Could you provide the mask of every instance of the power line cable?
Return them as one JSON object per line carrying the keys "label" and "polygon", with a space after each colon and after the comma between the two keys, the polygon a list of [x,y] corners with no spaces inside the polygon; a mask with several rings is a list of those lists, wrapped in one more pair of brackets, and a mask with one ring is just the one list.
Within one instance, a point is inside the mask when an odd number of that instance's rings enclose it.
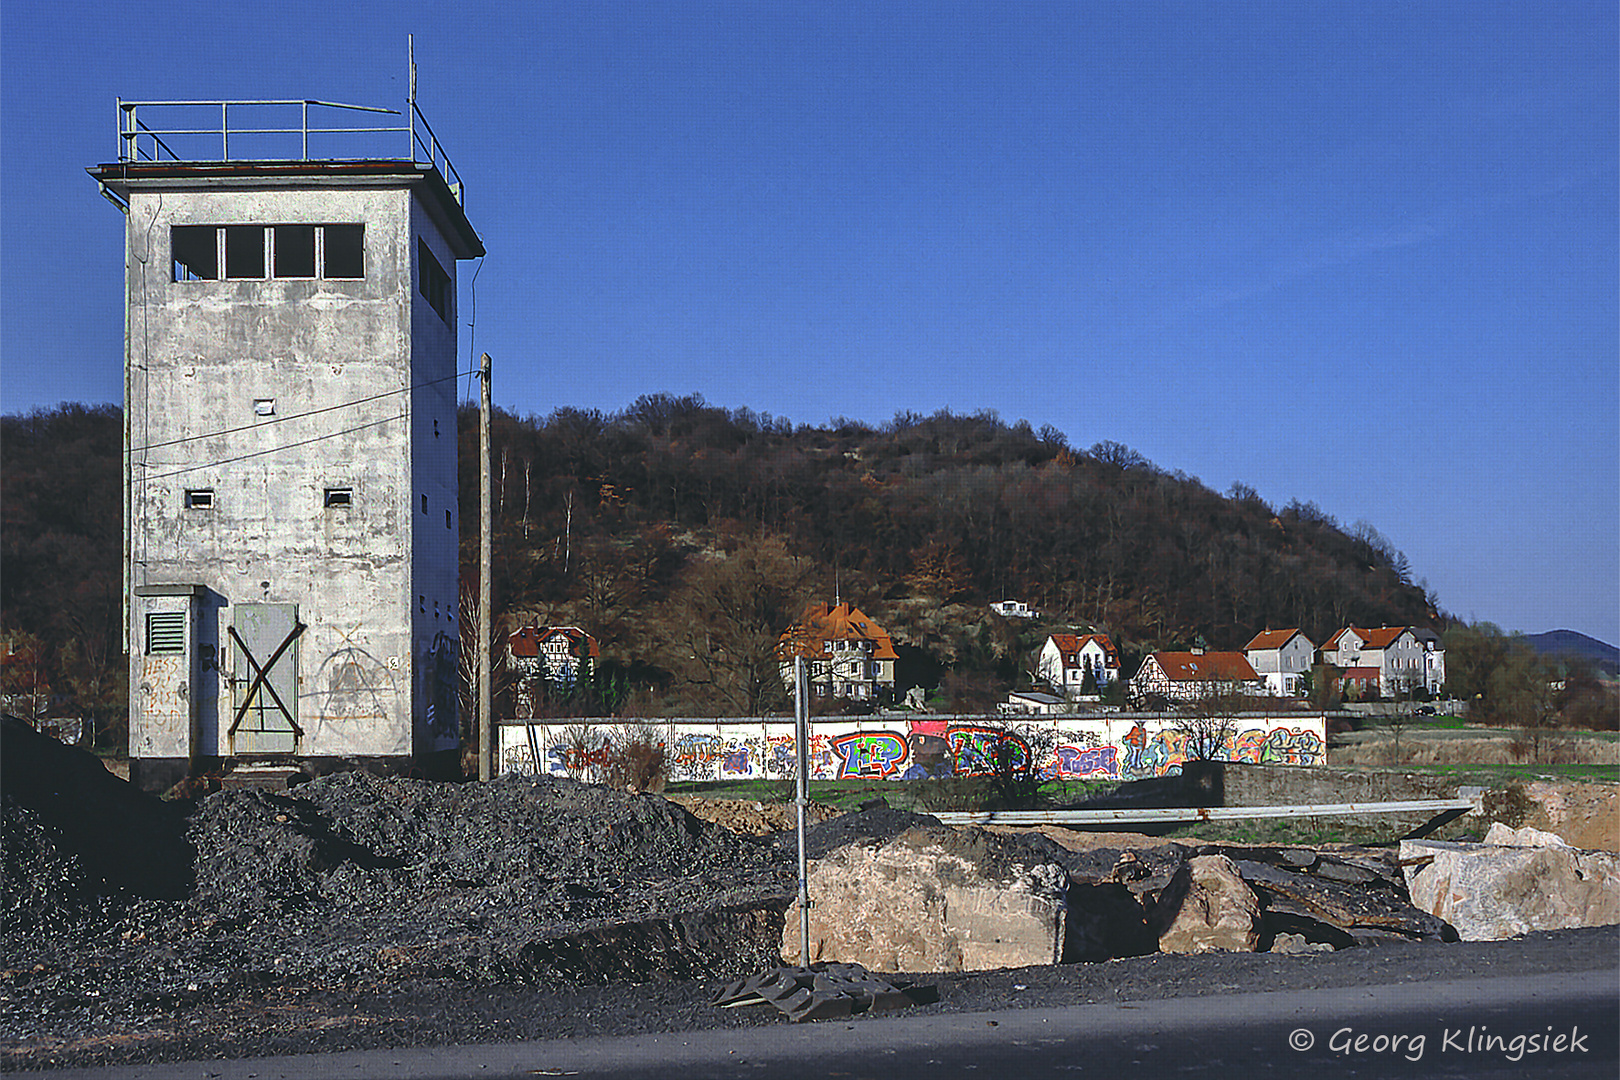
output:
{"label": "power line cable", "polygon": [[263,456],[349,434],[396,420],[407,418],[407,413],[401,412],[396,414],[349,428],[320,435],[299,441],[216,461],[206,462],[159,474],[141,477],[146,481],[158,480]]}
{"label": "power line cable", "polygon": [[127,452],[131,455],[155,449],[252,430],[259,430],[279,423],[318,415],[435,385],[447,381],[457,380],[464,376],[478,374],[474,371],[462,372],[355,400],[304,412],[280,416],[257,423],[155,443],[132,448]]}

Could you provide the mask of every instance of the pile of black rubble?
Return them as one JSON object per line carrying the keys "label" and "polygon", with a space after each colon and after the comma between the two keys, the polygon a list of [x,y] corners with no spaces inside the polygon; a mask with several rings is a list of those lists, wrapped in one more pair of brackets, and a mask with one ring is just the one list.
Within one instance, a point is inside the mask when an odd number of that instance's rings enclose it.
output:
{"label": "pile of black rubble", "polygon": [[627,794],[561,779],[509,777],[481,785],[379,778],[360,771],[329,774],[283,793],[228,789],[189,804],[152,799],[110,774],[94,758],[6,717],[0,745],[0,862],[0,1028],[23,1036],[31,1017],[78,1003],[96,1010],[221,999],[267,985],[362,986],[411,979],[574,983],[659,978],[738,978],[777,965],[784,917],[796,887],[792,861],[780,844],[730,833],[659,797]]}

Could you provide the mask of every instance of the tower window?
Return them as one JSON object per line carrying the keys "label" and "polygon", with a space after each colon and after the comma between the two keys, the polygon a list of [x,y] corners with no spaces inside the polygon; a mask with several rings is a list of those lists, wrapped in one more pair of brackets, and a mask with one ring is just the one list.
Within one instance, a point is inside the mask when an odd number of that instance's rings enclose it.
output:
{"label": "tower window", "polygon": [[188,225],[171,227],[172,279],[178,282],[226,279],[358,279],[364,276],[364,226],[360,224],[286,224],[278,225]]}
{"label": "tower window", "polygon": [[261,279],[265,277],[265,227],[256,225],[225,226],[225,278],[230,279]]}
{"label": "tower window", "polygon": [[174,281],[214,280],[218,278],[217,228],[212,226],[175,226],[171,232],[171,249]]}
{"label": "tower window", "polygon": [[353,499],[352,488],[342,487],[340,488],[326,488],[324,495],[324,507],[329,508],[347,508],[353,506]]}
{"label": "tower window", "polygon": [[314,278],[316,274],[316,227],[311,225],[277,225],[273,231],[274,256],[273,260],[274,278]]}
{"label": "tower window", "polygon": [[214,489],[186,489],[185,494],[185,506],[189,509],[212,509],[214,505]]}
{"label": "tower window", "polygon": [[363,225],[358,224],[324,225],[324,278],[357,279],[364,277]]}
{"label": "tower window", "polygon": [[448,323],[451,319],[452,283],[450,278],[424,241],[419,238],[418,244],[419,262],[419,290],[439,316]]}

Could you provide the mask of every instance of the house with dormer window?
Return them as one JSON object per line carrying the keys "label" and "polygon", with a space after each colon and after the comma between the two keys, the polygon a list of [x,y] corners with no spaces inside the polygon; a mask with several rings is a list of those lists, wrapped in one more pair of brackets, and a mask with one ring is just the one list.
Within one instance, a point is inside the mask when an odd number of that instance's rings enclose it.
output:
{"label": "house with dormer window", "polygon": [[1071,700],[1081,697],[1088,673],[1092,676],[1095,693],[1100,693],[1107,685],[1120,677],[1121,671],[1119,652],[1107,634],[1055,634],[1049,636],[1036,658],[1036,676],[1057,694]]}
{"label": "house with dormer window", "polygon": [[1157,652],[1149,654],[1130,683],[1132,697],[1139,701],[1155,697],[1184,702],[1232,694],[1259,695],[1264,693],[1265,684],[1242,652],[1211,652],[1196,649],[1185,652]]}
{"label": "house with dormer window", "polygon": [[515,678],[515,703],[519,717],[534,716],[537,700],[547,692],[567,691],[593,675],[600,658],[599,642],[592,635],[575,626],[528,626],[508,635],[507,656],[509,667]]}
{"label": "house with dormer window", "polygon": [[1378,672],[1377,689],[1380,694],[1391,697],[1420,690],[1436,693],[1444,682],[1444,649],[1437,635],[1430,631],[1407,627],[1361,628],[1347,625],[1335,633],[1322,648],[1322,660],[1341,668],[1371,668]]}
{"label": "house with dormer window", "polygon": [[898,658],[889,634],[865,613],[846,602],[831,606],[816,604],[807,608],[799,620],[782,635],[777,649],[782,681],[791,693],[795,687],[795,659],[801,656],[807,659],[807,679],[814,697],[833,697],[876,702],[892,698],[895,687],[895,664]]}

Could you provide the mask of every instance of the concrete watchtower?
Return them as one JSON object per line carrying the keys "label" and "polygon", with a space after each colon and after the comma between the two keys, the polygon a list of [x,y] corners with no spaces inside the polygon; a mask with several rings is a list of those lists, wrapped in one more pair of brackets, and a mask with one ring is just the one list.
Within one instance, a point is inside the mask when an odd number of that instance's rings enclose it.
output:
{"label": "concrete watchtower", "polygon": [[88,170],[126,215],[126,570],[129,623],[131,780],[159,791],[198,767],[257,761],[359,760],[368,764],[447,771],[459,748],[456,262],[485,254],[464,210],[462,185],[413,101],[405,113],[313,102],[119,102],[119,159]]}

